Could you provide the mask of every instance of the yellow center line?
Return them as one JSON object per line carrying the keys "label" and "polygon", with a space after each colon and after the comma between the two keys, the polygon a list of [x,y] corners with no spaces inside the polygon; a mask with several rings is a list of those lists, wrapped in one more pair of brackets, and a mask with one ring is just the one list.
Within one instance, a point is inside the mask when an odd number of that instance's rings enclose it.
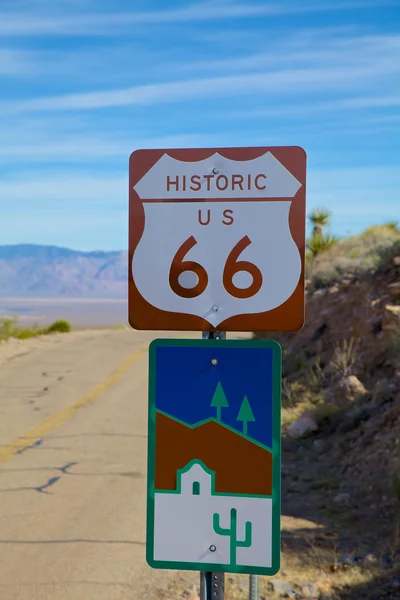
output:
{"label": "yellow center line", "polygon": [[112,372],[108,377],[95,387],[72,404],[43,422],[6,446],[0,449],[0,464],[5,462],[24,449],[32,445],[50,431],[54,429],[66,421],[81,409],[88,406],[102,394],[112,387],[118,380],[122,378],[139,359],[147,352],[147,348],[141,348],[133,353]]}

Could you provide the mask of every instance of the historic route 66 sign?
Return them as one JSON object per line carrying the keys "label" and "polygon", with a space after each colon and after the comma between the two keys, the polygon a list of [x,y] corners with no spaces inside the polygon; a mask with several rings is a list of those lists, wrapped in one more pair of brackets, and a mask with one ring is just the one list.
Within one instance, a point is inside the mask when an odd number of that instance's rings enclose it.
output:
{"label": "historic route 66 sign", "polygon": [[164,330],[295,331],[302,327],[304,319],[305,176],[306,158],[304,150],[298,147],[166,150],[137,150],[130,157],[129,273],[129,323],[135,329]]}

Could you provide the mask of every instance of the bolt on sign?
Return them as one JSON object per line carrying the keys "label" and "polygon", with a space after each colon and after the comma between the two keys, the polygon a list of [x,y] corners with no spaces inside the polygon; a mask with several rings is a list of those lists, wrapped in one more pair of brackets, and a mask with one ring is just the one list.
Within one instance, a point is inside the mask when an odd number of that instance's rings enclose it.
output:
{"label": "bolt on sign", "polygon": [[147,561],[154,568],[231,572],[272,575],[278,572],[280,560],[280,414],[281,392],[281,347],[275,341],[257,340],[162,340],[153,340],[150,346],[148,450]]}
{"label": "bolt on sign", "polygon": [[257,331],[297,331],[303,326],[304,318],[305,185],[306,173],[306,155],[301,147],[263,147],[259,148],[148,150],[137,150],[130,156],[129,247],[129,323],[133,328],[146,330]]}

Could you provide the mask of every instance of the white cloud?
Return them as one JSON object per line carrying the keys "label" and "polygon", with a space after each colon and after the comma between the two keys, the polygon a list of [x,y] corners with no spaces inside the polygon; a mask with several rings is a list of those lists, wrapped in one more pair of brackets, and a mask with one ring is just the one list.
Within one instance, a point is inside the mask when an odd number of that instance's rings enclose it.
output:
{"label": "white cloud", "polygon": [[30,74],[33,66],[32,54],[30,53],[14,49],[0,48],[0,76],[17,75],[25,75]]}
{"label": "white cloud", "polygon": [[[400,63],[398,59],[400,51],[400,35],[345,35],[339,31],[324,36],[321,30],[307,32],[270,41],[268,50],[246,56],[197,62],[189,57],[178,64],[167,51],[160,57],[156,54],[147,55],[147,49],[139,62],[144,67],[142,72],[138,66],[135,70],[146,80],[162,79],[156,83],[54,96],[33,98],[5,103],[1,107],[3,112],[82,110],[112,107],[159,104],[187,99],[208,98],[212,99],[232,95],[260,95],[277,96],[284,93],[299,94],[333,92],[359,92],[358,97],[342,98],[319,104],[315,101],[304,108],[297,102],[294,112],[301,114],[315,110],[398,105],[399,99]],[[32,52],[30,56],[25,53],[13,53],[7,50],[2,61],[0,50],[0,67],[27,71],[47,77],[52,75],[65,83],[72,74],[76,87],[77,73],[86,80],[98,76],[103,82],[105,73],[109,72],[108,80],[110,87],[115,77],[119,81],[132,80],[131,62],[126,58],[133,52],[138,56],[138,48],[114,46],[110,49],[61,51],[52,49]],[[179,75],[185,72],[196,73],[198,78],[164,81],[165,73]],[[361,92],[367,89],[370,94],[372,85],[387,92],[368,99]],[[250,113],[254,116],[272,113],[260,110]],[[10,52],[14,59],[9,66],[5,66]]]}
{"label": "white cloud", "polygon": [[362,35],[342,36],[340,30],[309,30],[306,36],[304,32],[289,35],[281,36],[279,40],[270,40],[267,49],[263,52],[243,57],[228,58],[215,60],[183,62],[180,65],[181,70],[187,69],[212,71],[246,71],[266,68],[298,65],[315,67],[320,66],[327,68],[331,66],[365,66],[380,63],[383,67],[393,65],[400,52],[400,35]]}
{"label": "white cloud", "polygon": [[342,66],[330,69],[322,68],[301,68],[242,75],[236,75],[145,85],[108,91],[98,91],[86,93],[79,93],[39,98],[3,105],[2,109],[10,111],[40,111],[85,110],[99,108],[159,104],[191,98],[212,98],[237,94],[242,95],[267,92],[271,94],[308,92],[315,91],[325,92],[329,88],[335,90],[357,88],[389,74],[396,75],[400,74],[400,63],[394,55],[391,60],[377,62],[358,66]]}
{"label": "white cloud", "polygon": [[46,244],[89,251],[94,250],[122,250],[127,249],[128,241],[128,218],[127,209],[119,211],[101,210],[94,207],[90,210],[82,210],[78,211],[73,207],[69,206],[53,209],[42,209],[26,211],[22,214],[21,211],[9,210],[7,214],[7,227],[4,227],[4,223],[0,222],[0,234],[1,244],[12,244],[27,243]]}
{"label": "white cloud", "polygon": [[350,168],[315,170],[310,171],[308,177],[308,187],[309,191],[316,190],[348,190],[355,189],[362,190],[394,188],[400,188],[400,172],[395,163],[393,166],[389,166]]}
{"label": "white cloud", "polygon": [[40,208],[41,210],[48,209],[63,205],[70,206],[77,213],[81,207],[84,211],[88,206],[104,207],[108,205],[114,209],[127,203],[127,177],[84,176],[69,172],[64,173],[50,175],[44,174],[40,177],[32,175],[31,177],[19,175],[17,180],[4,180],[0,182],[0,197],[2,203],[6,202],[13,206],[15,202],[22,208],[32,212]]}
{"label": "white cloud", "polygon": [[33,13],[26,13],[12,14],[6,12],[0,13],[0,35],[4,36],[51,35],[114,35],[120,28],[129,28],[139,25],[161,24],[231,19],[242,19],[248,17],[285,15],[311,12],[340,11],[377,6],[397,6],[398,2],[394,0],[365,0],[342,2],[320,2],[263,3],[252,4],[209,0],[204,2],[187,5],[181,8],[157,11],[139,12],[111,13],[107,14],[97,13],[92,14],[79,12],[76,16],[69,16],[71,11],[66,9],[65,14],[56,16],[47,16],[45,11],[40,15]]}
{"label": "white cloud", "polygon": [[36,136],[20,137],[16,140],[11,131],[5,132],[0,133],[0,164],[15,163],[16,160],[26,163],[55,163],[59,162],[88,164],[103,159],[109,159],[122,158],[127,169],[129,155],[137,148],[180,148],[218,145],[221,141],[221,136],[217,134],[204,134],[198,133],[182,134],[154,137],[131,137],[127,136],[122,139],[109,137],[97,138],[90,135],[70,136],[65,134],[44,135],[38,132]]}
{"label": "white cloud", "polygon": [[400,95],[378,96],[371,96],[367,95],[339,99],[327,102],[324,101],[318,102],[307,100],[305,104],[294,103],[269,106],[261,109],[252,109],[233,111],[221,111],[219,117],[224,119],[241,118],[254,119],[258,117],[270,118],[277,117],[290,116],[290,118],[311,115],[318,113],[330,112],[335,118],[334,126],[337,127],[338,123],[343,124],[343,122],[338,120],[342,112],[350,110],[349,117],[353,125],[357,122],[361,124],[371,123],[394,122],[399,121],[400,115],[389,115],[373,117],[366,119],[361,117],[361,113],[357,112],[357,109],[392,108],[400,107]]}
{"label": "white cloud", "polygon": [[397,166],[391,167],[377,167],[353,169],[330,169],[318,171],[310,171],[308,175],[307,192],[307,215],[313,208],[326,207],[332,211],[332,232],[342,235],[351,232],[355,233],[370,225],[382,223],[399,219],[399,213],[398,190],[400,186],[400,174]]}
{"label": "white cloud", "polygon": [[391,166],[348,168],[336,168],[320,170],[310,169],[307,175],[307,214],[315,207],[326,207],[331,210],[333,214],[332,227],[335,232],[342,233],[349,229],[355,232],[355,224],[357,217],[362,224],[360,228],[365,227],[374,223],[398,219],[398,190],[400,186],[400,172],[396,165]]}
{"label": "white cloud", "polygon": [[391,95],[387,96],[382,96],[360,97],[346,99],[335,101],[337,102],[332,103],[335,107],[354,108],[359,108],[390,107],[396,107],[400,106],[400,95]]}

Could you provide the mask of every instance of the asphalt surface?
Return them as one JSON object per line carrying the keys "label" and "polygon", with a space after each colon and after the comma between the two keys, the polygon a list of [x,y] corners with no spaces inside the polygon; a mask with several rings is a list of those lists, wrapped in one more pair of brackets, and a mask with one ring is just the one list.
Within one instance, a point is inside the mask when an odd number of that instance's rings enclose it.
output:
{"label": "asphalt surface", "polygon": [[[26,354],[22,353],[0,366],[0,600],[106,600],[158,598],[158,590],[165,588],[174,573],[153,570],[145,563],[145,536],[147,413],[147,352],[149,341],[158,335],[124,330],[108,330],[65,334],[68,338],[60,336],[54,343],[41,345]],[[201,337],[197,334],[179,336],[170,334],[174,337]],[[170,337],[164,333],[157,337]]]}

